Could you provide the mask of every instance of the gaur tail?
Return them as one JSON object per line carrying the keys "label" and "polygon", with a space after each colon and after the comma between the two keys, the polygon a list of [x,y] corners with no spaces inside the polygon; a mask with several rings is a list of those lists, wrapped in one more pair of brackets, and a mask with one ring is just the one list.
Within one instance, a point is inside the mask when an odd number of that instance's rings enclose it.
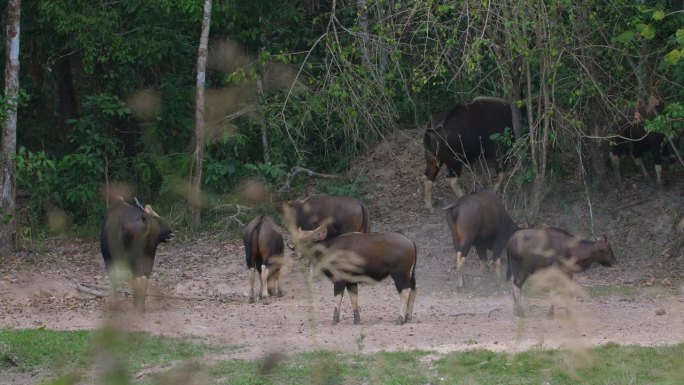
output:
{"label": "gaur tail", "polygon": [[362,212],[362,217],[363,225],[362,223],[363,229],[363,233],[368,234],[372,233],[371,232],[371,224],[370,222],[368,209],[366,205],[362,203],[361,202]]}
{"label": "gaur tail", "polygon": [[507,251],[507,260],[506,277],[506,281],[508,281],[511,279],[512,275],[511,259],[509,253]]}
{"label": "gaur tail", "polygon": [[415,243],[416,242],[412,242],[414,247],[414,261],[411,273],[410,281],[411,285],[411,290],[415,290],[416,288],[416,280],[415,273],[417,262],[417,247]]}
{"label": "gaur tail", "polygon": [[254,252],[258,247],[258,236],[261,225],[262,225],[263,217],[261,217],[258,222],[250,232],[246,236],[245,245],[246,263],[248,268],[252,268],[251,263],[252,265],[252,257]]}
{"label": "gaur tail", "polygon": [[111,253],[109,249],[108,240],[107,234],[105,230],[105,226],[103,224],[103,229],[101,233],[100,245],[106,271],[109,272],[112,264],[112,257]]}

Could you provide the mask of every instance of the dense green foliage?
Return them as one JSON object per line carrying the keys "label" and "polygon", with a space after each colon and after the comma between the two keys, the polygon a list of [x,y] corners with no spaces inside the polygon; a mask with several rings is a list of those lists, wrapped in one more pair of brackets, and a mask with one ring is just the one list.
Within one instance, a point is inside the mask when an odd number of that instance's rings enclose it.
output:
{"label": "dense green foliage", "polygon": [[[76,384],[80,378],[97,373],[102,377],[95,382],[114,384],[151,383],[180,384],[196,382],[238,384],[330,384],[353,383],[410,384],[438,383],[497,384],[539,384],[545,382],[556,384],[679,384],[684,373],[684,345],[657,347],[620,346],[612,344],[590,349],[552,350],[537,348],[516,354],[498,353],[480,349],[444,354],[436,354],[424,351],[382,352],[371,354],[345,354],[322,351],[285,356],[277,354],[253,361],[238,359],[203,360],[202,364],[186,362],[192,358],[215,352],[227,357],[236,347],[207,346],[198,341],[180,340],[151,336],[144,333],[121,334],[108,330],[93,332],[77,332],[38,330],[0,330],[0,371],[20,366],[11,370],[40,371],[45,377],[63,374],[50,384]],[[133,381],[139,371],[157,367],[154,372]],[[109,364],[102,366],[102,355],[115,358]],[[85,371],[94,365],[100,367],[101,371]],[[359,349],[364,344],[360,336]]]}
{"label": "dense green foliage", "polygon": [[[322,173],[346,170],[355,155],[393,129],[419,127],[433,114],[479,95],[500,96],[524,108],[523,142],[515,147],[522,166],[515,186],[535,181],[538,188],[560,173],[560,157],[584,154],[596,137],[611,134],[610,122],[626,107],[656,95],[669,103],[668,111],[648,128],[671,135],[682,128],[684,88],[684,15],[681,2],[657,0],[643,1],[448,1],[414,0],[395,2],[383,0],[323,2],[310,0],[271,1],[215,1],[212,15],[206,114],[209,129],[202,184],[212,206],[237,187],[244,177],[256,177],[279,188],[291,166],[300,165]],[[110,181],[132,185],[135,194],[148,201],[183,207],[183,192],[189,176],[194,136],[195,69],[202,14],[201,1],[135,0],[109,2],[45,0],[22,4],[21,86],[24,94],[18,126],[18,175],[21,186],[30,192],[31,213],[39,218],[53,208],[64,210],[75,223],[99,221],[104,207],[101,191]],[[262,132],[267,136],[268,147],[262,147]]]}

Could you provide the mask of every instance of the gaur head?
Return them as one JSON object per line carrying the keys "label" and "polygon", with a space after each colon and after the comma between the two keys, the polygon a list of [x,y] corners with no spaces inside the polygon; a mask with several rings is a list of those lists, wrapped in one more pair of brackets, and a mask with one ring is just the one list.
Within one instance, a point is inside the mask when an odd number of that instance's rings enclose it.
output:
{"label": "gaur head", "polygon": [[[171,241],[175,239],[175,235],[173,231],[169,225],[154,211],[150,205],[146,205],[143,209],[146,215],[145,216],[146,219],[151,219],[151,225],[159,228],[158,241],[166,243]],[[136,204],[139,208],[140,206],[136,199]]]}
{"label": "gaur head", "polygon": [[606,235],[604,234],[602,238],[597,238],[596,245],[599,252],[599,258],[598,262],[603,266],[609,267],[617,264],[617,260],[614,254],[611,246],[608,240]]}

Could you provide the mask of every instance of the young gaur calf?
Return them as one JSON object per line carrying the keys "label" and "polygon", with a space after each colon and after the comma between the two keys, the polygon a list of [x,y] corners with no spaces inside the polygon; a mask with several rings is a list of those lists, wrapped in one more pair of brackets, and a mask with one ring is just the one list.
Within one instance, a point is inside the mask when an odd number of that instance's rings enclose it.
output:
{"label": "young gaur calf", "polygon": [[271,293],[282,297],[282,292],[280,284],[280,269],[282,265],[284,254],[284,244],[281,230],[272,217],[265,215],[261,215],[251,220],[247,225],[243,233],[243,240],[245,248],[246,260],[247,267],[250,271],[250,283],[249,302],[252,303],[255,299],[254,286],[257,270],[260,276],[260,288],[261,298],[265,300]]}
{"label": "young gaur calf", "polygon": [[174,239],[175,235],[171,229],[149,205],[143,207],[135,198],[135,206],[126,203],[122,197],[117,197],[112,203],[108,211],[101,233],[101,251],[106,269],[112,282],[113,293],[116,293],[118,279],[115,273],[115,266],[120,265],[131,272],[133,277],[132,284],[134,295],[134,307],[141,312],[145,311],[145,298],[158,244],[162,242],[168,242]]}
{"label": "young gaur calf", "polygon": [[446,213],[446,218],[453,241],[456,257],[457,281],[457,287],[463,287],[463,270],[465,259],[469,252],[471,247],[475,245],[480,261],[480,270],[483,271],[487,256],[487,249],[492,250],[492,257],[495,263],[495,272],[498,283],[501,278],[500,268],[501,262],[501,255],[511,235],[520,228],[513,222],[503,205],[492,190],[484,190],[479,192],[466,195],[444,209]]}
{"label": "young gaur calf", "polygon": [[[526,229],[520,230],[513,234],[507,245],[508,262],[507,279],[513,278],[513,284],[512,291],[516,316],[523,316],[524,312],[521,305],[521,288],[530,275],[541,269],[553,266],[557,267],[571,278],[574,274],[588,269],[594,262],[608,267],[617,263],[610,244],[605,236],[594,241],[580,239],[564,230],[555,228],[544,228],[542,229]],[[553,304],[549,310],[549,316],[553,316]]]}
{"label": "young gaur calf", "polygon": [[417,251],[415,243],[402,234],[390,232],[369,234],[357,233],[347,233],[334,238],[327,238],[327,230],[324,225],[313,231],[300,231],[297,237],[305,243],[315,242],[310,249],[312,258],[319,266],[324,274],[334,283],[334,310],[332,323],[336,325],[339,321],[340,309],[345,287],[348,291],[353,308],[355,325],[360,323],[358,295],[358,283],[366,281],[375,282],[391,276],[400,295],[400,310],[397,325],[410,321],[417,292],[415,274]]}

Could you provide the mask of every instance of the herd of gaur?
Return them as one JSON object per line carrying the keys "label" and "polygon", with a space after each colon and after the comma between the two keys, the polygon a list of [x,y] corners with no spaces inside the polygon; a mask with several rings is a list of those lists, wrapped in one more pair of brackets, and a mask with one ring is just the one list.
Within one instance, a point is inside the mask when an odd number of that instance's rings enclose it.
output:
{"label": "herd of gaur", "polygon": [[[432,185],[441,166],[447,165],[451,185],[458,199],[443,209],[455,250],[457,287],[464,287],[464,262],[472,246],[476,248],[482,270],[487,259],[487,250],[491,251],[497,280],[501,279],[501,255],[505,249],[507,257],[506,279],[511,280],[515,314],[522,317],[521,288],[530,275],[539,270],[554,266],[570,277],[577,272],[585,270],[595,263],[612,267],[616,259],[606,236],[592,240],[583,240],[559,228],[522,229],[512,219],[495,193],[503,179],[504,168],[500,163],[501,150],[492,135],[512,126],[510,104],[504,100],[492,98],[476,98],[470,103],[456,106],[449,111],[436,115],[424,133],[424,146],[427,164],[424,178],[424,195],[426,208],[433,212]],[[416,268],[418,251],[415,243],[399,232],[371,233],[371,218],[367,206],[357,198],[345,196],[315,195],[304,200],[290,201],[281,205],[281,213],[294,231],[293,240],[288,246],[309,257],[314,266],[332,281],[335,295],[333,324],[338,323],[343,295],[346,288],[353,306],[354,324],[359,324],[358,283],[379,281],[390,275],[400,296],[398,325],[411,320],[416,294]],[[110,205],[101,236],[101,249],[107,271],[112,275],[117,261],[131,271],[135,308],[143,312],[147,288],[158,244],[172,240],[175,234],[150,206],[143,207],[136,199],[132,205],[119,197]],[[281,295],[280,272],[286,246],[281,228],[271,216],[261,215],[246,224],[243,235],[247,267],[249,271],[249,301],[254,302],[256,297],[254,289],[257,272],[260,277],[260,298],[265,299],[272,295]],[[657,183],[661,184],[661,157],[666,141],[662,135],[644,131],[643,119],[653,117],[662,110],[662,104],[657,103],[631,112],[637,118],[618,123],[615,128],[622,140],[612,146],[611,155],[615,176],[619,178],[619,158],[630,151],[645,174],[640,156],[649,149],[656,166]],[[457,183],[463,167],[480,158],[496,164],[497,181],[493,188],[465,195]]]}

